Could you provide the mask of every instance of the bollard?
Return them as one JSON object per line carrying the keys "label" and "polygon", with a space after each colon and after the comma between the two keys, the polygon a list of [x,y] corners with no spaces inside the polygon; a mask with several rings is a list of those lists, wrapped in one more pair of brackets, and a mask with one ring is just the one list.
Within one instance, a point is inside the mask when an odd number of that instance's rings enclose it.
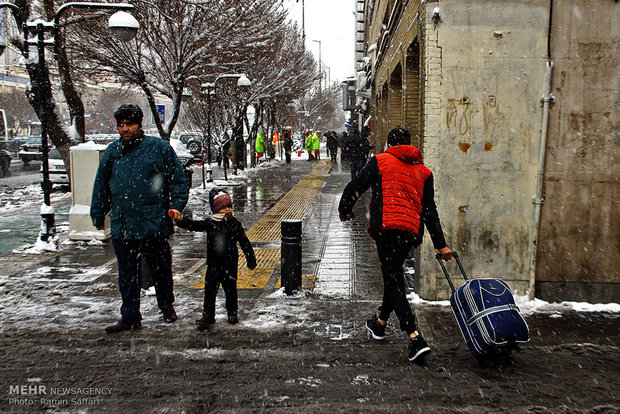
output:
{"label": "bollard", "polygon": [[301,273],[302,265],[302,246],[301,242],[302,228],[302,220],[283,220],[281,223],[281,233],[282,237],[281,246],[281,281],[287,295],[291,295],[296,290],[301,289],[302,283]]}
{"label": "bollard", "polygon": [[42,204],[40,212],[41,212],[41,228],[39,236],[40,240],[47,242],[51,242],[54,238],[56,234],[55,223],[55,212],[54,208],[46,204]]}
{"label": "bollard", "polygon": [[211,182],[213,182],[213,171],[211,167],[209,166],[206,171],[206,181],[210,183]]}

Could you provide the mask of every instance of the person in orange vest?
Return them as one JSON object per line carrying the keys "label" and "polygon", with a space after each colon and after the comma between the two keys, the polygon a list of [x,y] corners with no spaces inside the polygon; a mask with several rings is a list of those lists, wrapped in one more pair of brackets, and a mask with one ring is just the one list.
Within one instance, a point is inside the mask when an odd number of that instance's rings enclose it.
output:
{"label": "person in orange vest", "polygon": [[402,127],[397,127],[390,131],[387,138],[388,148],[384,153],[373,156],[360,173],[353,177],[344,190],[338,208],[340,220],[345,221],[354,218],[353,206],[363,193],[372,187],[368,232],[376,243],[384,284],[383,300],[378,313],[366,322],[366,328],[377,341],[384,338],[388,318],[393,311],[399,320],[401,330],[407,333],[409,341],[409,361],[419,362],[431,351],[418,329],[415,316],[406,297],[403,265],[411,248],[416,248],[422,243],[424,226],[428,229],[433,245],[437,249],[443,260],[451,260],[453,251],[447,246],[434,199],[433,173],[424,165],[420,150],[410,144],[410,133]]}

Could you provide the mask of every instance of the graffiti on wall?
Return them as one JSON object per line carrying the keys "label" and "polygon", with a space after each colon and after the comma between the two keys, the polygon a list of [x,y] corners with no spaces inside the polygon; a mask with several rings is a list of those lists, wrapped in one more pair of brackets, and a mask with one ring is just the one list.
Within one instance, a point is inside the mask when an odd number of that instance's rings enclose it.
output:
{"label": "graffiti on wall", "polygon": [[[448,132],[462,138],[458,143],[459,148],[465,153],[472,145],[473,139],[469,137],[475,134],[474,127],[475,118],[478,113],[482,112],[482,131],[476,131],[482,136],[483,140],[484,150],[489,151],[495,146],[500,139],[505,138],[508,133],[508,123],[510,118],[511,112],[510,108],[500,104],[498,98],[494,95],[490,95],[475,101],[466,96],[459,98],[449,98],[446,107],[446,125]],[[477,102],[481,102],[481,109],[477,109]]]}
{"label": "graffiti on wall", "polygon": [[504,136],[507,132],[507,125],[511,112],[510,108],[500,104],[499,100],[493,95],[489,95],[485,100],[482,106],[483,120],[483,134],[487,141],[488,142],[495,142],[500,137]]}
{"label": "graffiti on wall", "polygon": [[467,96],[459,99],[452,98],[448,99],[448,105],[446,109],[446,125],[449,130],[455,130],[462,136],[463,136],[469,133],[471,128],[473,115],[472,104]]}

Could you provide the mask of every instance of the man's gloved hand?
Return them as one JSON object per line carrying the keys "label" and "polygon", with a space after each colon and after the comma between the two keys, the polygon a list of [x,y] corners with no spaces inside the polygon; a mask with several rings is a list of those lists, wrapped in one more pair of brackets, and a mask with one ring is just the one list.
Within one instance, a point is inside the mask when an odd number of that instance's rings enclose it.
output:
{"label": "man's gloved hand", "polygon": [[183,219],[183,214],[177,210],[173,209],[169,209],[168,212],[168,214],[172,220],[173,219],[176,222],[182,221]]}
{"label": "man's gloved hand", "polygon": [[356,216],[355,212],[353,211],[349,212],[351,213],[345,214],[339,213],[339,217],[340,221],[344,222],[355,218]]}

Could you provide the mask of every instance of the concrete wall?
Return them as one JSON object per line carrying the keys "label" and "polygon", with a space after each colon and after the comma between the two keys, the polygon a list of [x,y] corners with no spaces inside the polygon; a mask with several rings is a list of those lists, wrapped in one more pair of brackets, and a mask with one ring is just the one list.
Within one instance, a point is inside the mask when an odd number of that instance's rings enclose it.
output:
{"label": "concrete wall", "polygon": [[[519,295],[527,293],[549,300],[620,301],[620,277],[616,264],[620,243],[618,197],[619,164],[615,160],[618,147],[619,70],[618,65],[620,5],[614,1],[554,1],[551,29],[552,91],[557,101],[550,108],[545,162],[540,163],[543,110],[541,99],[546,78],[551,1],[547,0],[435,0],[419,1],[369,0],[373,7],[367,23],[367,47],[377,43],[377,51],[369,54],[373,62],[372,88],[373,142],[378,153],[382,150],[388,130],[399,124],[421,131],[420,145],[427,165],[435,173],[436,199],[448,244],[459,252],[471,277],[503,277]],[[416,290],[425,299],[446,299],[450,292],[433,258],[435,252],[429,239],[417,254],[420,259]],[[544,171],[544,202],[537,241],[534,198],[538,171]],[[412,43],[421,49],[420,58],[412,58]],[[399,11],[397,24],[388,24],[393,10]],[[440,20],[431,19],[436,6],[440,11]],[[455,274],[459,273],[452,262],[448,268]],[[380,47],[384,37],[389,40],[386,47]]]}
{"label": "concrete wall", "polygon": [[[445,235],[450,246],[459,251],[472,277],[502,277],[522,295],[528,290],[530,283],[529,265],[534,253],[530,230],[532,222],[541,120],[540,100],[545,72],[548,11],[548,1],[444,0],[433,2],[409,2],[404,6],[400,22],[393,31],[389,49],[382,50],[383,56],[375,70],[373,96],[378,97],[379,109],[386,82],[393,87],[394,77],[406,67],[407,49],[415,38],[420,42],[423,104],[418,108],[402,107],[404,112],[418,109],[422,114],[423,140],[421,144],[426,164],[435,173],[436,197]],[[433,259],[435,253],[429,240],[422,246],[417,291],[423,297],[429,299],[447,298],[449,291],[438,266]],[[373,131],[378,122],[381,136],[372,138],[381,141],[389,128],[407,118],[406,114],[394,120],[389,111],[374,118]],[[377,26],[382,22],[390,2],[377,1],[373,34],[378,38]],[[431,18],[434,7],[440,7],[441,21],[434,22]],[[403,97],[411,86],[403,80]]]}
{"label": "concrete wall", "polygon": [[[427,4],[427,25],[425,48],[428,98],[426,105],[424,161],[435,173],[438,205],[446,237],[451,247],[459,251],[471,275],[477,277],[501,277],[522,295],[528,290],[530,281],[529,264],[534,252],[530,229],[534,211],[532,202],[538,165],[538,146],[541,124],[540,100],[545,75],[548,1],[447,0]],[[427,297],[446,297],[448,291],[435,263],[426,259],[421,268],[424,279],[420,293]],[[435,6],[440,8],[441,20],[436,24],[429,19]],[[433,257],[432,244],[426,243],[423,248],[422,258]]]}
{"label": "concrete wall", "polygon": [[554,63],[552,82],[552,91],[557,101],[551,108],[545,174],[545,202],[542,208],[536,284],[537,296],[547,300],[572,300],[596,302],[620,302],[620,275],[618,263],[620,236],[619,185],[620,165],[617,161],[619,128],[618,122],[620,74],[619,64],[620,16],[620,3],[612,1],[571,1],[554,2],[551,38],[551,59]]}

